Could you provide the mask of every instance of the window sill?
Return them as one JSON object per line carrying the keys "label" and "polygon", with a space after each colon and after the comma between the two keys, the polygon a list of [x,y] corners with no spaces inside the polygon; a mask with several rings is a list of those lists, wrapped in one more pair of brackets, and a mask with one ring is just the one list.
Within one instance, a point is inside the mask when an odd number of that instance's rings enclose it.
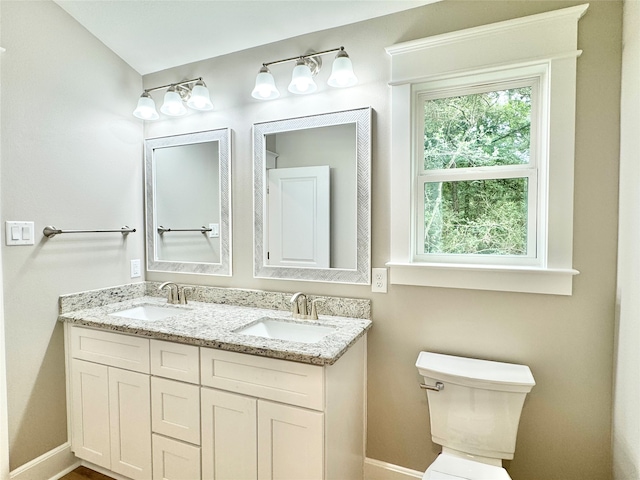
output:
{"label": "window sill", "polygon": [[442,264],[424,263],[400,263],[390,262],[386,264],[390,269],[390,280],[391,284],[499,291],[560,295],[571,295],[573,277],[579,273],[576,269],[567,269],[527,267]]}

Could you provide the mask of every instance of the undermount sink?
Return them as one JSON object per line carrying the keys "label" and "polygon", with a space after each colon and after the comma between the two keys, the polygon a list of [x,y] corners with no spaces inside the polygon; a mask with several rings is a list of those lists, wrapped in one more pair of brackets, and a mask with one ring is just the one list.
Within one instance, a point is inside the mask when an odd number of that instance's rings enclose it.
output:
{"label": "undermount sink", "polygon": [[264,318],[254,323],[235,331],[235,333],[273,339],[276,339],[306,343],[315,343],[321,340],[326,336],[336,331],[336,327],[319,325],[308,323],[298,322],[282,319]]}
{"label": "undermount sink", "polygon": [[130,308],[109,314],[111,316],[121,317],[140,320],[153,321],[164,319],[184,312],[186,310],[174,307],[151,305],[140,305]]}

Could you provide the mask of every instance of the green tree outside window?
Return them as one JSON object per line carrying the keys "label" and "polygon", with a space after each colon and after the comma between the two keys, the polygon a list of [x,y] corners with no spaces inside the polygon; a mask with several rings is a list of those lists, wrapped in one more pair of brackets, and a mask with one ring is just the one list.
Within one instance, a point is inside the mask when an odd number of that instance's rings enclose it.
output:
{"label": "green tree outside window", "polygon": [[[428,173],[440,170],[517,165],[529,164],[530,155],[531,107],[531,87],[521,87],[468,95],[428,100],[424,102],[424,168]],[[528,192],[528,178],[504,178],[455,181],[428,182],[424,183],[424,253],[444,254],[527,255]]]}

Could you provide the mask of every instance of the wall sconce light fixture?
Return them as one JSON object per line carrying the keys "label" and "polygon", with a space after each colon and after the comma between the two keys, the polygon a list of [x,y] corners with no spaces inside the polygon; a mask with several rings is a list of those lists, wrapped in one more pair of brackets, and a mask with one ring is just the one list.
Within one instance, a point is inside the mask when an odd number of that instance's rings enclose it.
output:
{"label": "wall sconce light fixture", "polygon": [[307,94],[315,92],[317,88],[313,78],[320,70],[322,63],[320,56],[329,53],[338,52],[333,62],[331,75],[327,83],[333,87],[349,87],[355,85],[357,81],[350,58],[342,46],[341,47],[271,62],[263,63],[256,78],[255,87],[252,92],[252,97],[262,100],[276,99],[280,94],[275,85],[274,79],[268,67],[274,65],[294,61],[296,62],[288,90],[295,94]]}
{"label": "wall sconce light fixture", "polygon": [[160,109],[163,114],[170,116],[179,116],[184,115],[187,111],[184,105],[184,101],[192,109],[200,111],[205,111],[213,109],[209,92],[203,80],[201,76],[199,78],[162,86],[146,89],[139,98],[137,108],[134,110],[133,115],[144,120],[155,120],[159,118],[154,101],[149,92],[165,89],[167,90],[164,96],[164,102]]}

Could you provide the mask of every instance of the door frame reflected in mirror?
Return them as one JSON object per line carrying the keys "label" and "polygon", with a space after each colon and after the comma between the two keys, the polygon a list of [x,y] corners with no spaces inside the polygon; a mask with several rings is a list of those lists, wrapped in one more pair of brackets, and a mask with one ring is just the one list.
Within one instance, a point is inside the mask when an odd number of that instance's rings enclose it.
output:
{"label": "door frame reflected in mirror", "polygon": [[[147,266],[147,271],[154,272],[169,272],[228,276],[232,275],[231,242],[231,135],[229,127],[213,130],[146,139],[144,144],[145,168],[145,211]],[[218,193],[220,209],[219,216],[219,262],[175,261],[162,260],[158,257],[159,241],[157,209],[156,174],[155,157],[154,152],[158,149],[197,144],[208,142],[218,142],[219,162],[218,179],[219,177]],[[202,226],[194,224],[193,228]]]}
{"label": "door frame reflected in mirror", "polygon": [[[364,108],[286,119],[253,124],[254,184],[254,278],[262,278],[345,283],[354,284],[370,284],[371,230],[371,128],[372,108]],[[273,154],[267,150],[267,137],[273,134],[341,125],[355,124],[354,148],[355,152],[356,183],[353,187],[354,191],[356,218],[353,233],[356,238],[355,245],[355,268],[326,268],[282,266],[269,265],[267,261],[268,230],[267,193],[267,162]]]}

